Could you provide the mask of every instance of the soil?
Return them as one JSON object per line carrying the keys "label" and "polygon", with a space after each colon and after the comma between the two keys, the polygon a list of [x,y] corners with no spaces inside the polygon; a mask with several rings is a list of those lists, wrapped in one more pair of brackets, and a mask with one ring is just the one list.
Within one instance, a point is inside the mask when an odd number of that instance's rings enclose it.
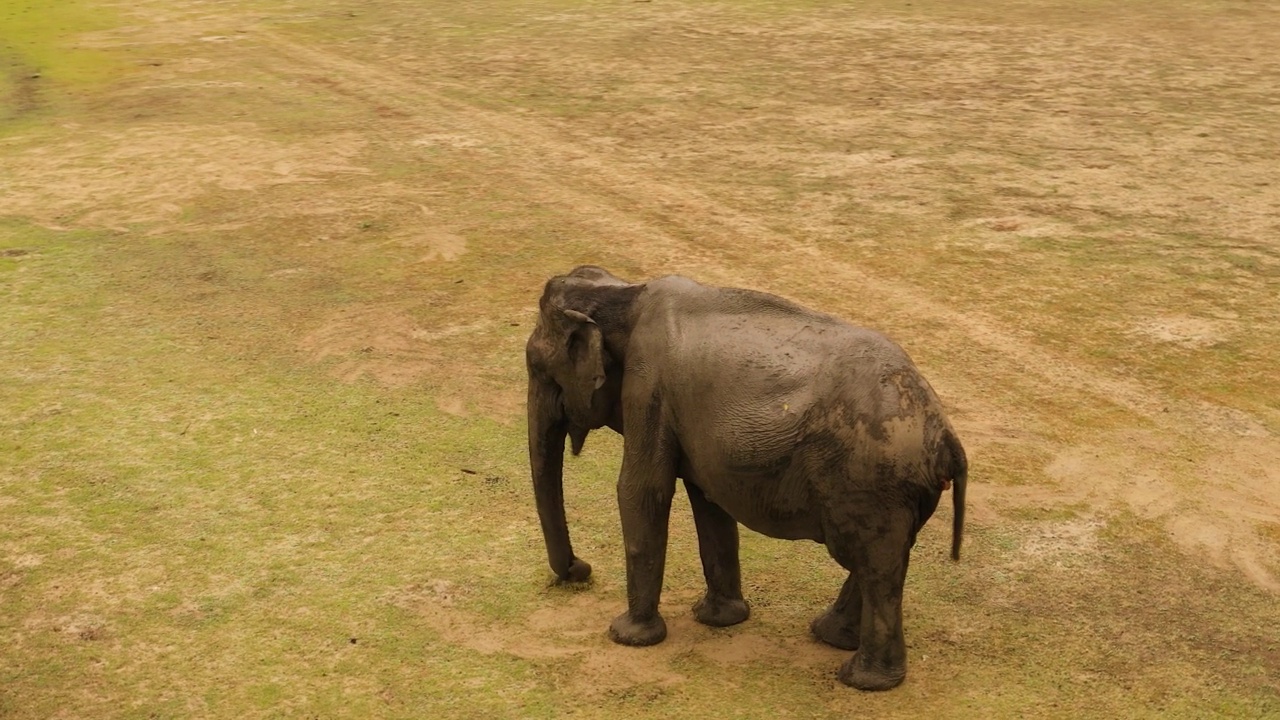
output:
{"label": "soil", "polygon": [[[748,632],[706,628],[684,613],[668,619],[669,639],[642,654],[608,641],[600,632],[619,611],[615,600],[583,592],[574,594],[569,601],[534,613],[516,625],[495,627],[454,607],[453,600],[461,591],[448,581],[437,580],[395,595],[391,602],[418,613],[448,641],[485,654],[504,653],[527,659],[580,659],[571,684],[575,695],[608,695],[637,685],[678,686],[690,678],[671,669],[674,660],[694,656],[718,665],[739,665],[752,661],[775,661],[808,666],[816,670],[826,670],[843,662],[846,653],[807,637],[783,640],[760,637]],[[694,598],[672,597],[668,601],[692,605]]]}
{"label": "soil", "polygon": [[[119,8],[129,23],[85,39],[88,47],[129,51],[140,61],[127,78],[83,101],[97,117],[0,135],[0,214],[57,230],[94,229],[267,255],[260,301],[225,291],[248,278],[234,265],[205,268],[207,313],[227,327],[262,303],[262,326],[231,342],[264,343],[343,382],[425,391],[449,415],[522,424],[519,354],[542,279],[580,262],[597,262],[632,280],[679,272],[707,282],[767,289],[888,332],[913,352],[950,409],[973,466],[969,516],[976,527],[1062,510],[1025,537],[1020,551],[1035,567],[1095,556],[1106,518],[1120,512],[1156,522],[1188,556],[1280,593],[1280,413],[1254,344],[1277,336],[1280,186],[1275,171],[1274,97],[1280,90],[1280,14],[1253,4],[1206,24],[1185,8],[1157,23],[1133,7],[1095,18],[1067,7],[941,10],[923,20],[906,11],[863,15],[839,4],[758,17],[722,4],[635,3],[604,13],[584,7],[527,14],[522,44],[477,36],[400,2],[382,9],[281,3],[272,12],[146,1]],[[606,694],[636,685],[679,686],[681,657],[725,665],[760,659],[832,669],[846,655],[803,637],[781,640],[702,628],[685,614],[669,617],[670,639],[645,656],[611,645],[599,633],[618,610],[618,598],[583,594],[505,627],[494,627],[452,602],[462,591],[441,579],[408,588],[387,601],[416,613],[451,644],[533,660],[581,657],[575,691]],[[1185,384],[1207,353],[1237,353],[1214,367],[1223,390]],[[89,640],[101,636],[92,619],[70,619],[66,630]],[[35,107],[27,81],[17,84],[19,113]],[[1086,289],[1115,306],[1067,304]],[[1117,254],[1112,268],[1070,242]]]}

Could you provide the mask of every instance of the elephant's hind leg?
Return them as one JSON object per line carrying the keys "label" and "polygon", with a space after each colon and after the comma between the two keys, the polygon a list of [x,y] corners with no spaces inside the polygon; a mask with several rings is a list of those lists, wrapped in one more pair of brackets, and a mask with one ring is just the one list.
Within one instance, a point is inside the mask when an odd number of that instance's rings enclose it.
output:
{"label": "elephant's hind leg", "polygon": [[707,594],[693,605],[694,618],[703,624],[715,627],[724,627],[740,623],[749,618],[749,608],[742,596],[739,557],[739,540],[737,522],[718,505],[708,499],[696,485],[686,480],[685,485],[693,512],[701,559],[707,586]]}
{"label": "elephant's hind leg", "polygon": [[898,686],[905,679],[907,659],[902,613],[903,593],[910,551],[915,535],[916,523],[914,514],[908,508],[897,508],[866,517],[844,533],[836,545],[829,542],[829,548],[841,564],[851,568],[861,592],[862,604],[858,651],[839,669],[838,676],[841,682],[861,690],[885,690]]}
{"label": "elephant's hind leg", "polygon": [[814,619],[810,626],[811,632],[821,641],[834,647],[846,650],[857,650],[859,646],[859,637],[863,603],[861,591],[855,574],[851,572],[835,601],[824,614]]}

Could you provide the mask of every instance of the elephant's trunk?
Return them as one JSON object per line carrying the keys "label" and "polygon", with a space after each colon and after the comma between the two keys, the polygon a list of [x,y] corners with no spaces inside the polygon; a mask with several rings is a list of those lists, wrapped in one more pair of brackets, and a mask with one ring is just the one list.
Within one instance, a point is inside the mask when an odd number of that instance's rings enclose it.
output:
{"label": "elephant's trunk", "polygon": [[567,426],[559,407],[559,399],[553,389],[531,379],[529,387],[528,409],[529,455],[536,502],[550,566],[559,581],[581,582],[589,578],[591,567],[573,555],[564,508],[563,477],[564,448],[567,431]]}

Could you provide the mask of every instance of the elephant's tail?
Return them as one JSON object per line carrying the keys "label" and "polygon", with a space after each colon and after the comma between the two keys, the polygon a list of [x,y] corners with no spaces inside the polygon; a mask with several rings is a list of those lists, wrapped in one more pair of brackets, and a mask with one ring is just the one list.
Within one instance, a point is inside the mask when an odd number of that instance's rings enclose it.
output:
{"label": "elephant's tail", "polygon": [[954,510],[953,515],[953,532],[951,554],[953,561],[959,561],[962,540],[965,514],[965,502],[968,466],[965,452],[954,432],[948,427],[944,442],[949,458],[947,465],[947,475],[951,480]]}

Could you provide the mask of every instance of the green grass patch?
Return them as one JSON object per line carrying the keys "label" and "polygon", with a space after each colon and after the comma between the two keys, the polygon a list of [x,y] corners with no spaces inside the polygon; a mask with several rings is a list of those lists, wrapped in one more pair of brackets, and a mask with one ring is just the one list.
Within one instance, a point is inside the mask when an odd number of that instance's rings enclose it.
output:
{"label": "green grass patch", "polygon": [[57,0],[53,2],[40,2],[36,0],[4,0],[0,5],[0,51],[9,56],[2,59],[8,66],[11,84],[33,79],[48,83],[72,86],[104,82],[116,76],[123,64],[111,54],[83,45],[83,34],[114,28],[118,18],[112,10],[100,4],[81,0]]}

